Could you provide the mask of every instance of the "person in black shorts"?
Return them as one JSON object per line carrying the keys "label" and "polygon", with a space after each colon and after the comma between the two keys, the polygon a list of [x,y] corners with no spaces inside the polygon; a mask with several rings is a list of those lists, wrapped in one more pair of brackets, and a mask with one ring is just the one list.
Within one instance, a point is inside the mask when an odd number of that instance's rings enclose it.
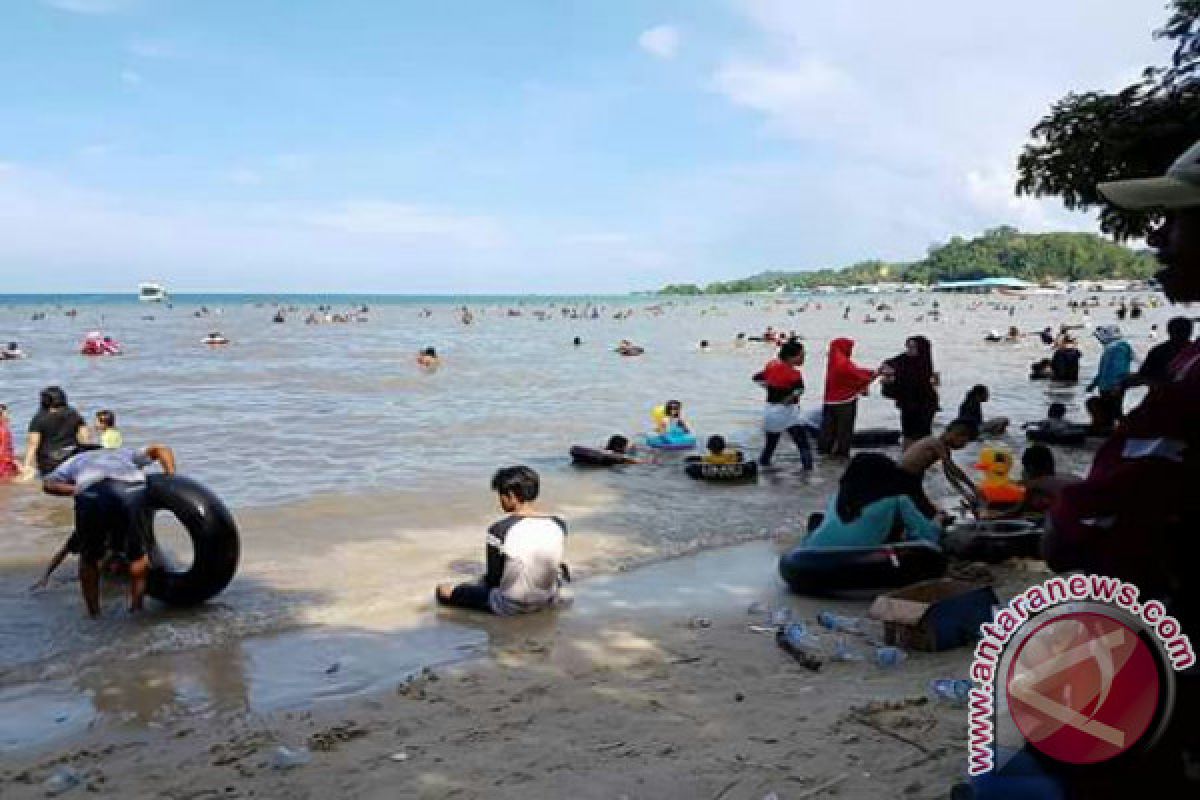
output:
{"label": "person in black shorts", "polygon": [[489,612],[506,616],[533,612],[555,606],[562,581],[570,579],[563,558],[566,534],[566,524],[559,518],[538,513],[533,504],[539,494],[539,477],[535,471],[524,465],[498,469],[491,484],[501,507],[509,515],[490,526],[486,539],[486,572],[481,581],[455,585],[442,583],[436,587],[435,596],[439,605]]}
{"label": "person in black shorts", "polygon": [[110,555],[128,562],[130,582],[130,612],[142,610],[150,564],[146,549],[148,517],[140,505],[145,481],[144,468],[157,461],[167,474],[175,474],[174,451],[163,445],[151,445],[141,452],[125,449],[104,449],[94,445],[85,445],[75,454],[44,478],[43,489],[48,494],[73,497],[75,508],[75,531],[53,559],[35,588],[44,587],[53,571],[70,552],[80,556],[79,576],[81,589],[89,616],[99,616],[99,577],[101,560]]}

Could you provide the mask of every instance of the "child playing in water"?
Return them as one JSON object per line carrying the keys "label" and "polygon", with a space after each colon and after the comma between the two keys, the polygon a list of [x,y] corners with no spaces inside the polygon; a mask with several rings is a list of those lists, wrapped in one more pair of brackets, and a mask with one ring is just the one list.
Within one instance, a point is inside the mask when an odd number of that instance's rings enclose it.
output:
{"label": "child playing in water", "polygon": [[690,433],[690,428],[682,417],[682,406],[679,400],[668,400],[663,406],[663,414],[655,420],[655,432],[661,435],[668,435],[674,433]]}
{"label": "child playing in water", "polygon": [[924,493],[923,484],[925,473],[934,465],[941,462],[947,479],[951,486],[963,496],[972,507],[981,507],[984,503],[978,490],[968,476],[954,463],[951,453],[966,446],[971,439],[974,429],[971,423],[955,419],[940,435],[931,435],[914,442],[902,455],[899,464],[900,470],[908,476],[911,482],[910,495],[917,506],[927,517],[933,518],[938,510]]}
{"label": "child playing in water", "polygon": [[21,468],[14,455],[12,435],[8,419],[7,405],[0,404],[0,483],[7,483],[20,476]]}
{"label": "child playing in water", "polygon": [[503,616],[534,612],[554,606],[558,599],[561,582],[570,578],[563,560],[567,530],[565,523],[557,517],[540,514],[533,505],[539,494],[540,481],[536,472],[527,466],[514,466],[497,470],[491,484],[500,506],[507,516],[490,527],[486,537],[486,572],[481,581],[456,585],[439,583],[434,594],[439,605],[489,612]]}
{"label": "child playing in water", "polygon": [[743,460],[743,454],[737,450],[728,448],[725,438],[719,435],[714,435],[709,437],[706,444],[707,452],[701,459],[703,463],[719,465],[737,464]]}
{"label": "child playing in water", "polygon": [[975,430],[973,438],[977,438],[979,434],[998,435],[1003,434],[1007,427],[1009,422],[1008,418],[1002,417],[984,419],[982,405],[990,400],[989,389],[984,385],[980,384],[973,387],[967,392],[959,409],[957,419],[971,424]]}
{"label": "child playing in water", "polygon": [[440,364],[440,360],[434,347],[426,347],[418,355],[416,360],[418,365],[423,368],[429,370],[436,369]]}
{"label": "child playing in water", "polygon": [[1050,404],[1047,411],[1047,418],[1036,425],[1038,429],[1044,432],[1057,435],[1069,433],[1072,428],[1072,424],[1067,421],[1065,417],[1066,413],[1066,406],[1060,402],[1055,402]]}
{"label": "child playing in water", "polygon": [[623,435],[616,434],[611,436],[606,444],[604,449],[608,452],[623,459],[624,463],[631,463],[629,464],[641,463],[636,457],[636,450],[628,438]]}
{"label": "child playing in water", "polygon": [[95,418],[96,422],[97,438],[103,448],[110,449],[116,449],[121,447],[123,443],[123,435],[115,426],[115,413],[110,410],[101,410],[96,413]]}

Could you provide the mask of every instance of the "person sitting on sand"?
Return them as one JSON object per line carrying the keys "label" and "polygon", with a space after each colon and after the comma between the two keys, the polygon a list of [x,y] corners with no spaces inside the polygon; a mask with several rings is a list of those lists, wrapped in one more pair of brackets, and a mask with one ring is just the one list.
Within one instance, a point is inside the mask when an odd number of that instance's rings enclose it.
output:
{"label": "person sitting on sand", "polygon": [[898,541],[923,540],[938,544],[942,529],[938,522],[921,513],[910,495],[909,481],[892,459],[880,453],[858,453],[851,459],[839,482],[838,492],[829,499],[824,515],[802,544],[804,548],[849,547],[870,547]]}
{"label": "person sitting on sand", "polygon": [[740,463],[744,457],[741,451],[728,448],[725,438],[720,435],[711,435],[706,442],[707,452],[702,456],[701,461],[706,464],[727,465]]}
{"label": "person sitting on sand", "polygon": [[1009,421],[1007,417],[1000,417],[984,419],[982,405],[988,401],[990,397],[988,387],[978,383],[970,389],[966,394],[958,412],[957,419],[971,424],[975,429],[975,438],[982,434],[995,436],[1003,434],[1008,427]]}
{"label": "person sitting on sand", "polygon": [[539,514],[534,505],[539,493],[540,483],[538,474],[526,465],[499,469],[493,477],[491,485],[506,516],[489,527],[486,539],[486,572],[480,581],[456,585],[439,583],[434,594],[439,605],[494,613],[503,616],[534,612],[552,607],[558,598],[562,580],[569,580],[569,572],[563,562],[567,527],[561,518]]}
{"label": "person sitting on sand", "polygon": [[141,451],[122,448],[109,450],[95,445],[81,445],[77,453],[44,477],[43,489],[47,494],[75,498],[75,531],[53,559],[36,587],[43,587],[54,570],[71,551],[80,554],[79,580],[88,614],[94,618],[100,614],[99,591],[100,560],[110,551],[128,562],[130,582],[130,612],[142,610],[150,563],[145,548],[148,536],[143,527],[147,518],[136,505],[135,497],[145,482],[144,468],[156,462],[161,465],[166,474],[175,474],[174,452],[165,445],[153,444]]}
{"label": "person sitting on sand", "polygon": [[123,444],[123,436],[116,426],[116,420],[114,411],[105,409],[95,413],[95,420],[97,439],[102,447],[109,449],[120,448]]}
{"label": "person sitting on sand", "polygon": [[971,423],[955,420],[939,435],[931,435],[917,441],[904,451],[899,462],[899,467],[909,480],[909,492],[916,505],[926,517],[934,517],[938,510],[928,498],[923,489],[923,483],[926,472],[937,463],[941,462],[946,477],[951,486],[974,508],[982,507],[985,503],[977,488],[967,475],[954,463],[951,453],[964,447],[971,441],[974,429]]}
{"label": "person sitting on sand", "polygon": [[14,456],[13,441],[6,404],[0,404],[0,484],[7,483],[20,476],[22,468]]}
{"label": "person sitting on sand", "polygon": [[440,365],[440,359],[434,347],[425,347],[418,355],[416,359],[417,365],[424,369],[431,370],[437,369]]}

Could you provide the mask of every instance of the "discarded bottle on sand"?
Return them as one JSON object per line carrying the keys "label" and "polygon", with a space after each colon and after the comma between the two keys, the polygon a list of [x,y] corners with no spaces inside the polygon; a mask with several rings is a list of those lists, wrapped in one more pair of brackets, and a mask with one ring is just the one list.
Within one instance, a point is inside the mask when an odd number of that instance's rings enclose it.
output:
{"label": "discarded bottle on sand", "polygon": [[270,765],[275,769],[284,770],[308,764],[311,760],[311,754],[309,750],[302,746],[291,747],[280,745],[271,752]]}
{"label": "discarded bottle on sand", "polygon": [[826,611],[818,612],[817,618],[818,624],[827,629],[834,631],[849,633],[858,633],[862,631],[863,623],[861,618],[840,615]]}
{"label": "discarded bottle on sand", "polygon": [[58,768],[44,781],[43,788],[47,796],[56,796],[71,790],[78,786],[82,783],[82,778],[78,772],[69,766],[63,765]]}
{"label": "discarded bottle on sand", "polygon": [[973,683],[969,680],[963,679],[936,679],[929,682],[929,691],[936,700],[952,707],[965,707],[969,700],[970,691],[973,687]]}
{"label": "discarded bottle on sand", "polygon": [[906,657],[905,652],[897,647],[889,646],[875,648],[875,662],[879,667],[886,668],[896,667],[904,661]]}
{"label": "discarded bottle on sand", "polygon": [[779,647],[794,657],[801,666],[814,671],[818,671],[822,663],[823,649],[819,638],[808,632],[803,624],[793,623],[779,628],[776,633],[776,642]]}
{"label": "discarded bottle on sand", "polygon": [[836,662],[858,662],[863,660],[863,656],[851,648],[845,636],[840,636],[835,640],[833,652],[829,660]]}

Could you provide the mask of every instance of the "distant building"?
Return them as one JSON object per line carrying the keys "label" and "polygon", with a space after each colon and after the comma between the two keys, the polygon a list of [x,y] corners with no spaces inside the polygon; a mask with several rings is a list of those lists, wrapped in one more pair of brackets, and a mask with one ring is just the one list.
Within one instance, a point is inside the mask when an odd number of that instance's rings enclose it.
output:
{"label": "distant building", "polygon": [[1037,288],[1036,284],[1012,277],[992,277],[973,280],[941,281],[933,285],[932,290],[936,292],[981,293],[989,293],[1002,290],[1017,291]]}

